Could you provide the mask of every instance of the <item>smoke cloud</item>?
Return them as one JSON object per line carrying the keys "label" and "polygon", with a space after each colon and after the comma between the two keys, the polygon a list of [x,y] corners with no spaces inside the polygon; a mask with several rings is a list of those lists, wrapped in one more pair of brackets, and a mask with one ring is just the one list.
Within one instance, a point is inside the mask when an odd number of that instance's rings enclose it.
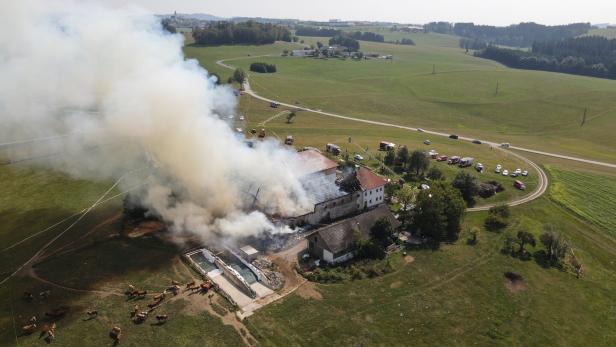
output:
{"label": "smoke cloud", "polygon": [[[292,215],[310,210],[314,201],[301,183],[297,155],[273,141],[262,141],[250,149],[221,117],[235,113],[237,100],[229,87],[217,87],[207,73],[195,60],[186,60],[182,53],[183,36],[164,33],[156,17],[135,8],[110,9],[92,2],[19,0],[0,3],[0,19],[4,29],[0,31],[0,142],[68,134],[72,137],[47,145],[64,154],[46,159],[45,164],[76,177],[94,179],[116,179],[150,161],[156,167],[139,196],[140,202],[169,223],[173,230],[193,232],[206,238],[214,234],[236,237],[277,230],[262,213]],[[130,184],[128,178],[123,181],[125,190]]]}

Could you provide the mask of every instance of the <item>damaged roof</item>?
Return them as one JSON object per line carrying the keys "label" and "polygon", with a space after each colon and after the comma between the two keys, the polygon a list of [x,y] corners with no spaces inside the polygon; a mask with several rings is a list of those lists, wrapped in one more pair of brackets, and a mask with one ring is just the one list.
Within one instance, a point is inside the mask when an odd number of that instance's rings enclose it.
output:
{"label": "damaged roof", "polygon": [[305,175],[309,174],[323,171],[336,168],[337,166],[336,162],[331,160],[315,150],[308,149],[297,153],[300,158],[300,169]]}
{"label": "damaged roof", "polygon": [[386,205],[381,206],[356,216],[325,227],[320,229],[316,233],[322,238],[327,250],[335,254],[347,250],[352,246],[353,240],[353,232],[357,231],[366,237],[369,237],[371,228],[377,220],[383,217],[390,221],[392,227],[397,228],[400,224],[395,218]]}

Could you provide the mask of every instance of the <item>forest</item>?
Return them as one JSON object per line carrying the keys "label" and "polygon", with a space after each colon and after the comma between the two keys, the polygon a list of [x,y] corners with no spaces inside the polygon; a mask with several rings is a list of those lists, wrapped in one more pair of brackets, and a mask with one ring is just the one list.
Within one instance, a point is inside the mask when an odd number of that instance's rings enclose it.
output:
{"label": "forest", "polygon": [[276,25],[269,23],[261,23],[250,21],[241,23],[221,22],[213,23],[204,28],[195,28],[192,35],[196,43],[202,45],[242,44],[271,44],[277,41],[285,41],[290,42],[292,39],[292,35],[288,27]]}
{"label": "forest", "polygon": [[495,60],[510,67],[526,69],[551,71],[605,78],[616,79],[616,39],[611,39],[595,36],[586,36],[561,40],[552,40],[534,43],[530,51],[502,48],[491,45],[475,53],[479,57]]}

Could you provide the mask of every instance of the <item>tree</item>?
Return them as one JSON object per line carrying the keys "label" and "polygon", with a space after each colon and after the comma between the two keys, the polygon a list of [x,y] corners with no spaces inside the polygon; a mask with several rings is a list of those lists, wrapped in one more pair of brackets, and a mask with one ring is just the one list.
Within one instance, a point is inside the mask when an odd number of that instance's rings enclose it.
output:
{"label": "tree", "polygon": [[437,181],[441,180],[443,178],[443,174],[441,170],[436,167],[431,167],[427,174],[427,176],[430,180]]}
{"label": "tree", "polygon": [[467,243],[470,245],[476,245],[477,243],[477,238],[480,231],[479,228],[475,227],[471,227],[469,231],[469,238],[467,239]]}
{"label": "tree", "polygon": [[404,167],[407,163],[409,159],[409,152],[407,147],[403,145],[404,146],[400,146],[396,155],[396,161],[395,159],[396,164],[401,166]]}
{"label": "tree", "polygon": [[429,168],[430,162],[428,158],[424,152],[417,150],[412,152],[409,160],[408,167],[409,171],[414,171],[416,176],[420,176]]}
{"label": "tree", "polygon": [[232,77],[234,81],[240,84],[242,84],[244,83],[246,79],[246,75],[244,71],[240,68],[237,68],[234,72]]}
{"label": "tree", "polygon": [[329,41],[329,46],[338,45],[344,47],[345,47],[348,52],[350,52],[359,51],[360,47],[360,45],[358,41],[349,36],[345,34],[341,34],[331,38]]}
{"label": "tree", "polygon": [[548,256],[548,260],[553,264],[560,264],[566,255],[569,250],[569,246],[567,242],[563,239],[561,235],[557,232],[550,226],[546,226],[544,230],[539,239],[542,244],[546,249],[546,252]]}
{"label": "tree", "polygon": [[385,194],[385,199],[389,202],[390,202],[392,197],[397,194],[397,186],[396,184],[388,183],[385,186],[384,192]]}
{"label": "tree", "polygon": [[475,202],[474,199],[478,192],[478,186],[476,182],[476,178],[471,174],[464,171],[460,171],[453,180],[452,185],[461,192],[463,198],[466,202],[468,206],[473,206]]}
{"label": "tree", "polygon": [[322,43],[319,41],[317,41],[316,46],[317,44],[317,48],[320,50],[323,46],[323,43]]}
{"label": "tree", "polygon": [[433,241],[438,242],[449,240],[455,240],[460,232],[460,227],[462,219],[466,206],[459,192],[448,185],[437,183],[428,190],[422,190],[417,197],[414,219],[414,226],[422,235],[430,237]]}
{"label": "tree", "polygon": [[291,112],[289,112],[287,116],[287,122],[288,124],[292,123],[293,119],[296,117],[296,113],[293,111]]}
{"label": "tree", "polygon": [[526,253],[525,246],[528,244],[535,246],[536,242],[535,238],[533,234],[529,232],[524,230],[520,230],[517,234],[517,241],[519,245],[519,252],[520,254],[524,254]]}
{"label": "tree", "polygon": [[384,248],[386,248],[390,244],[393,237],[394,231],[390,221],[387,218],[383,217],[378,219],[370,229],[370,235],[373,240]]}
{"label": "tree", "polygon": [[403,185],[402,188],[397,191],[396,195],[401,205],[401,211],[402,223],[404,223],[409,212],[409,211],[415,203],[419,194],[420,190],[418,188],[408,185]]}
{"label": "tree", "polygon": [[353,235],[355,253],[356,259],[383,259],[386,255],[384,247],[377,243],[367,239],[360,233],[356,231]]}
{"label": "tree", "polygon": [[384,158],[384,164],[390,166],[394,164],[395,162],[396,155],[394,150],[393,149],[389,149],[391,150],[388,150]]}
{"label": "tree", "polygon": [[222,83],[221,79],[219,75],[215,73],[210,73],[210,77],[214,77],[216,86],[217,85],[220,85]]}

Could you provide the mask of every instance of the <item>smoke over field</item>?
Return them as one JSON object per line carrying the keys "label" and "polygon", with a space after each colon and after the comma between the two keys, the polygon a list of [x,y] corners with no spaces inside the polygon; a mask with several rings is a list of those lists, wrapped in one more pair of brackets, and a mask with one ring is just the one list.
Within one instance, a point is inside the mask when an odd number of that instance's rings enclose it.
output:
{"label": "smoke over field", "polygon": [[116,179],[136,168],[146,165],[146,157],[152,158],[156,164],[149,182],[139,196],[140,202],[170,224],[174,230],[195,232],[205,237],[214,233],[232,237],[258,233],[273,227],[261,212],[253,211],[254,195],[260,188],[256,208],[267,213],[289,215],[310,208],[312,201],[297,177],[298,167],[296,154],[273,142],[260,142],[251,150],[218,115],[234,114],[237,102],[229,87],[217,87],[196,61],[185,59],[182,52],[183,37],[164,33],[157,18],[134,8],[110,9],[96,3],[19,0],[0,3],[0,19],[4,28],[0,35],[0,142],[57,135],[74,134],[67,141],[54,142],[55,150],[67,154],[48,158],[45,164],[79,178]]}

